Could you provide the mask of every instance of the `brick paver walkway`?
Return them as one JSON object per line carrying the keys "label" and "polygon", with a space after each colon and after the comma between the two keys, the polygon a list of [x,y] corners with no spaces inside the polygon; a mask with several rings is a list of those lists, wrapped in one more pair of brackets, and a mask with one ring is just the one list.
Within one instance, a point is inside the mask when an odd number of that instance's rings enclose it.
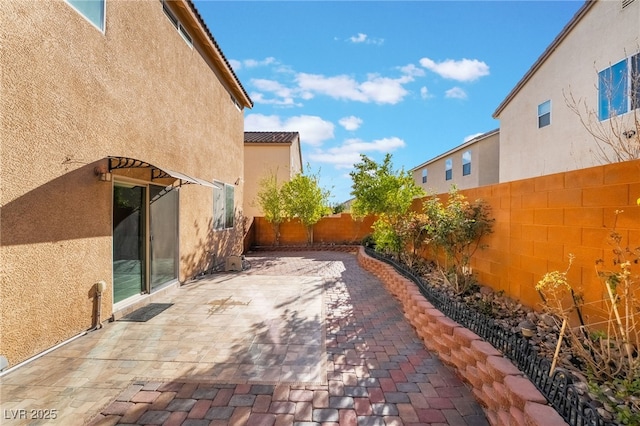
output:
{"label": "brick paver walkway", "polygon": [[251,269],[241,272],[215,274],[153,296],[156,303],[171,303],[171,307],[146,322],[116,321],[67,343],[0,377],[0,424],[4,426],[59,425],[63,426],[132,424],[143,425],[427,425],[488,425],[485,415],[465,385],[424,346],[404,317],[399,303],[385,289],[378,279],[360,267],[354,254],[335,252],[268,252],[249,256]]}
{"label": "brick paver walkway", "polygon": [[[301,276],[321,276],[324,281],[326,368],[326,380],[320,383],[200,383],[188,381],[136,381],[93,420],[93,425],[124,424],[202,425],[427,425],[488,425],[485,416],[465,385],[425,347],[405,320],[397,301],[386,292],[377,279],[359,267],[354,255],[334,252],[274,253],[249,256],[252,268],[244,274],[281,276],[286,280]],[[294,333],[305,328],[304,321],[289,328]]]}

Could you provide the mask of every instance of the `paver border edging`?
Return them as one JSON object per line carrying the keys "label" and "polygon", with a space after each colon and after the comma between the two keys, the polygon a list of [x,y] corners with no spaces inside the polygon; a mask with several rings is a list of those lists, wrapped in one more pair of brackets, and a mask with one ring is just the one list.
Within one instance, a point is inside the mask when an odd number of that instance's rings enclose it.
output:
{"label": "paver border edging", "polygon": [[436,353],[442,362],[455,368],[459,376],[471,386],[474,396],[483,407],[489,421],[493,425],[516,424],[530,426],[558,426],[567,424],[557,411],[547,404],[547,400],[529,379],[494,347],[479,336],[447,317],[423,297],[415,283],[401,275],[391,266],[366,254],[364,247],[359,247],[357,254],[358,263],[381,280],[387,290],[399,300],[404,310],[405,316],[428,349]]}

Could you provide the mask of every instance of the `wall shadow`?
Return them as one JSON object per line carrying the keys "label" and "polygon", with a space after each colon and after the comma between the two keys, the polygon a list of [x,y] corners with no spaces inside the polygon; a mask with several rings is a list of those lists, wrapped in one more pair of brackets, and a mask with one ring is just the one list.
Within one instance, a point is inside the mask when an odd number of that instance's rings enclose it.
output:
{"label": "wall shadow", "polygon": [[[0,226],[0,236],[2,245],[22,245],[107,236],[111,236],[111,182],[100,182],[93,169],[100,164],[101,160],[83,166],[60,176],[37,187],[2,206]],[[33,172],[25,169],[25,174]]]}

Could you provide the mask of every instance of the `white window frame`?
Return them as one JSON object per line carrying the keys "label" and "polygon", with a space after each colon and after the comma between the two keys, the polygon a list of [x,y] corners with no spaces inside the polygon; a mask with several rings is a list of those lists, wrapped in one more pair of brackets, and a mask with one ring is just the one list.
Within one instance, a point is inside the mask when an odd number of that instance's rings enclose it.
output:
{"label": "white window frame", "polygon": [[[598,72],[598,119],[602,121],[631,112],[640,107],[640,52],[629,56],[603,69]],[[624,72],[619,82],[624,87],[610,87],[615,83],[611,82],[607,85],[604,79],[607,72],[611,73],[611,78],[615,80],[614,69],[622,64],[625,67]],[[615,110],[615,106],[612,102],[618,95],[623,96],[623,103],[621,111]],[[603,102],[607,102],[607,107],[603,110]],[[602,97],[605,92],[606,99]],[[622,93],[617,92],[622,91]]]}
{"label": "white window frame", "polygon": [[183,26],[180,21],[169,7],[166,0],[162,0],[163,11],[169,20],[190,48],[193,48],[193,39]]}
{"label": "white window frame", "polygon": [[[213,196],[213,230],[224,230],[234,228],[235,224],[235,185],[214,181]],[[231,193],[231,199],[227,196]]]}
{"label": "white window frame", "polygon": [[450,158],[445,160],[445,181],[448,181],[453,179],[453,160]]}
{"label": "white window frame", "polygon": [[462,176],[466,176],[471,174],[471,152],[472,151],[468,150],[462,154]]}
{"label": "white window frame", "polygon": [[426,168],[422,170],[422,184],[427,183],[428,176],[428,172]]}
{"label": "white window frame", "polygon": [[[78,6],[78,2],[75,0],[65,0],[68,5],[73,9],[102,33],[105,34],[106,20],[106,0],[94,0],[97,4],[99,1],[102,5],[102,22],[98,23],[94,22],[90,17],[86,15],[85,11],[82,11]],[[86,0],[85,1],[82,3],[86,3]]]}
{"label": "white window frame", "polygon": [[[551,125],[551,116],[552,104],[550,99],[539,104],[537,110],[538,124],[538,128],[543,128]],[[547,121],[543,121],[545,117],[549,117]],[[544,107],[549,106],[546,108]]]}

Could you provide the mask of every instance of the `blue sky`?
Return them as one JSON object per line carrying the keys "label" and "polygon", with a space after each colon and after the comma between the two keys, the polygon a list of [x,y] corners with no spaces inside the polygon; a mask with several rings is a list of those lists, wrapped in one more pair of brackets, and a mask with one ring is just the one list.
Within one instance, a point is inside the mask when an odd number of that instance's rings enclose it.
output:
{"label": "blue sky", "polygon": [[583,1],[315,1],[228,1],[194,0],[195,5],[254,103],[254,108],[245,110],[245,131],[299,131],[301,136],[303,161],[313,173],[320,171],[322,186],[331,191],[333,204],[349,200],[351,188],[350,171],[363,153],[379,162],[387,152],[392,153],[395,168],[408,170],[463,143],[470,138],[499,127],[499,122],[491,117],[495,109],[582,5]]}

